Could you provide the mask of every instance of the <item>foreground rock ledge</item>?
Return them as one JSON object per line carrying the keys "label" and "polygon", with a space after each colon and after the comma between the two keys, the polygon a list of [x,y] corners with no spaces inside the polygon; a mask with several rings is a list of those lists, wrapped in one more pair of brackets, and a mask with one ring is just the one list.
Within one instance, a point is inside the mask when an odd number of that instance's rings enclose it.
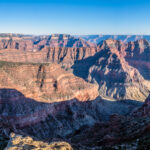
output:
{"label": "foreground rock ledge", "polygon": [[36,141],[34,140],[30,137],[29,136],[25,137],[21,136],[22,135],[17,135],[13,133],[12,132],[10,140],[6,148],[4,149],[7,150],[28,150],[26,149],[31,150],[29,149],[36,150],[73,150],[73,149],[70,144],[69,144],[65,142],[55,142],[48,144],[49,143],[45,143],[41,141]]}

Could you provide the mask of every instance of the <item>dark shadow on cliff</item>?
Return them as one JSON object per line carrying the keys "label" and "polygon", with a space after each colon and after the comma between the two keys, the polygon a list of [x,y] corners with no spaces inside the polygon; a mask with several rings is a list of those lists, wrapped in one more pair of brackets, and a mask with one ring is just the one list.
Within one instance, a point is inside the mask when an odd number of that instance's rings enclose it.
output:
{"label": "dark shadow on cliff", "polygon": [[[103,49],[95,54],[95,55],[82,60],[77,60],[72,67],[73,70],[73,74],[84,79],[84,80],[88,81],[88,76],[90,73],[90,82],[93,83],[96,81],[99,85],[99,86],[103,86],[101,85],[106,84],[107,89],[106,90],[106,95],[109,95],[109,89],[113,89],[117,88],[118,91],[114,94],[113,98],[117,99],[117,94],[119,94],[119,97],[122,98],[124,97],[126,92],[124,84],[127,77],[126,74],[127,73],[123,71],[122,66],[122,65],[116,54],[112,54],[110,50],[108,49]],[[109,69],[109,72],[106,74],[104,74],[105,70],[104,72],[105,69]],[[95,67],[93,68],[91,69],[93,70],[88,70],[93,66]],[[112,59],[114,60],[111,62],[109,62],[111,58]],[[122,86],[119,85],[122,84]]]}
{"label": "dark shadow on cliff", "polygon": [[112,101],[104,100],[99,97],[95,100],[82,102],[75,99],[67,100],[69,101],[53,102],[49,103],[39,102],[33,99],[28,98],[18,91],[14,89],[0,89],[0,125],[4,128],[9,129],[8,132],[13,132],[24,135],[28,135],[33,137],[38,140],[47,141],[59,141],[64,140],[66,141],[71,138],[71,135],[78,135],[82,131],[96,124],[103,123],[107,122],[112,114],[116,114],[126,116],[130,114],[134,110],[142,105],[143,103],[131,100],[116,101]]}
{"label": "dark shadow on cliff", "polygon": [[[100,50],[102,51],[98,52],[93,56],[91,56],[85,59],[79,60],[77,60],[73,63],[75,64],[71,67],[73,70],[73,74],[84,79],[85,80],[87,80],[89,72],[89,68],[93,66],[98,60],[99,58],[105,55],[106,56],[108,52],[108,50]],[[109,56],[106,57],[106,58],[107,59]]]}

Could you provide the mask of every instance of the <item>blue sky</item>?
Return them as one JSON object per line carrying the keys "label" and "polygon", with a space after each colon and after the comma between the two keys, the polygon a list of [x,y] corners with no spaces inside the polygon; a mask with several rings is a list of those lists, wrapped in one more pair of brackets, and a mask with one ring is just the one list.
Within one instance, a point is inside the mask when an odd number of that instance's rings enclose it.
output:
{"label": "blue sky", "polygon": [[82,35],[89,34],[150,34],[150,0],[0,0],[0,33],[14,33],[37,34],[65,33],[70,34],[78,34]]}

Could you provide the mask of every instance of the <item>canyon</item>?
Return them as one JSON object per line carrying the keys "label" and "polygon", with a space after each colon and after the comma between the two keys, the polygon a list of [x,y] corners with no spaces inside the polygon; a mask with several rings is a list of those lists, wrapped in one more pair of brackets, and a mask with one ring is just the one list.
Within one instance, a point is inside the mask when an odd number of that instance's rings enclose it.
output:
{"label": "canyon", "polygon": [[[30,63],[57,63],[66,70],[70,70],[73,74],[83,79],[88,82],[92,83],[96,83],[99,87],[99,93],[104,97],[109,97],[115,99],[130,99],[135,100],[144,101],[148,95],[150,87],[149,83],[150,77],[149,68],[150,70],[150,62],[149,58],[150,54],[150,45],[148,41],[144,39],[132,42],[127,43],[127,44],[120,41],[109,39],[101,42],[95,46],[79,47],[69,47],[65,46],[61,47],[57,47],[59,43],[55,48],[53,44],[46,45],[42,42],[42,38],[38,43],[43,43],[42,49],[37,49],[35,52],[33,47],[29,52],[28,45],[25,50],[19,49],[11,46],[3,47],[0,51],[0,61]],[[70,36],[66,35],[52,35],[50,39],[52,38],[54,43],[64,42],[68,43],[74,43],[74,38]],[[77,40],[80,44],[83,41],[79,39]],[[13,41],[8,44],[14,45],[10,43],[16,42],[16,40],[11,40]],[[27,42],[24,39],[19,41]],[[85,45],[92,45],[85,42]],[[36,48],[40,45],[35,44]],[[1,43],[4,41],[2,39]]]}
{"label": "canyon", "polygon": [[74,36],[62,34],[58,34],[38,36],[11,34],[0,34],[0,126],[0,146],[8,150],[15,148],[24,149],[26,145],[30,149],[36,149],[41,148],[40,145],[44,145],[45,149],[61,149],[70,150],[75,149],[80,150],[89,149],[93,150],[100,149],[134,149],[149,147],[150,118],[149,120],[150,110],[149,111],[150,92],[150,44],[147,37],[143,36],[83,36]]}

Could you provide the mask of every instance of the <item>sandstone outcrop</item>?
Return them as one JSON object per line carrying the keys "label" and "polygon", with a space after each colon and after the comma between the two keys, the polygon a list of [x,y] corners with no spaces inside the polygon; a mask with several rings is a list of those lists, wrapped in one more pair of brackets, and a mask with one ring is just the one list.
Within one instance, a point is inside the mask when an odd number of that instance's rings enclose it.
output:
{"label": "sandstone outcrop", "polygon": [[149,84],[150,82],[145,80],[142,75],[141,75],[137,69],[129,65],[127,61],[125,60],[126,50],[126,46],[121,42],[114,40],[107,40],[99,44],[98,50],[99,48],[99,50],[95,55],[82,60],[76,61],[74,65],[73,66],[74,74],[83,78],[90,82],[99,84],[99,89],[100,95],[108,98],[110,97],[116,99],[127,99],[138,100],[142,100],[144,101],[148,94],[150,89]]}
{"label": "sandstone outcrop", "polygon": [[73,150],[73,149],[69,143],[63,142],[58,142],[48,143],[40,141],[33,140],[32,138],[28,136],[24,137],[20,135],[16,135],[13,133],[12,132],[10,140],[6,148],[4,149],[7,150],[28,150],[26,149],[31,150],[31,149],[34,150]]}
{"label": "sandstone outcrop", "polygon": [[37,63],[44,63],[48,62],[53,63],[60,63],[69,68],[74,64],[74,61],[78,60],[82,60],[82,59],[90,57],[88,56],[92,56],[97,52],[97,48],[90,48],[86,47],[78,48],[54,48],[46,47],[40,51],[34,52],[29,52],[19,51],[14,49],[10,49],[0,50],[0,61],[17,62],[21,62],[30,63],[28,62]]}
{"label": "sandstone outcrop", "polygon": [[126,50],[126,55],[125,57],[126,59],[129,63],[131,65],[139,70],[142,75],[145,79],[150,80],[150,72],[149,74],[150,68],[150,45],[148,41],[146,40],[139,40],[135,42],[132,42],[128,43]]}
{"label": "sandstone outcrop", "polygon": [[61,34],[52,34],[54,35],[46,36],[26,36],[28,37],[24,36],[17,36],[19,37],[12,35],[13,36],[0,37],[0,49],[14,49],[24,51],[33,51],[31,52],[39,51],[46,47],[54,48],[55,47],[60,48],[64,47],[75,48],[87,47],[96,46],[84,40],[83,39],[74,37],[69,35]]}
{"label": "sandstone outcrop", "polygon": [[21,92],[27,97],[34,98],[38,100],[49,102],[59,101],[71,99],[76,98],[81,101],[91,100],[96,98],[99,94],[98,93],[98,86],[85,82],[84,80],[78,77],[76,77],[71,73],[68,72],[61,68],[62,67],[58,64],[33,64],[13,63],[1,62],[0,73],[1,71],[0,78],[0,88],[10,88],[15,89]]}

